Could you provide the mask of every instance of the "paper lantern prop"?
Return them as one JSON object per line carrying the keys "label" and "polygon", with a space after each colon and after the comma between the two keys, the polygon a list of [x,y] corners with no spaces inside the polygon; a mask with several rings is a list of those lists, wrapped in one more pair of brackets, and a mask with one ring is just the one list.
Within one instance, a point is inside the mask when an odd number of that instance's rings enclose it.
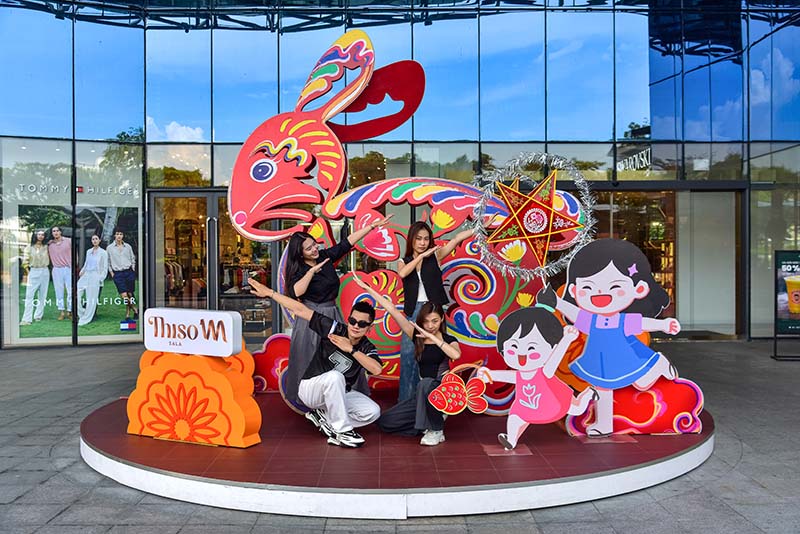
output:
{"label": "paper lantern prop", "polygon": [[261,412],[253,397],[253,357],[246,351],[227,358],[145,351],[140,360],[140,370],[136,387],[127,400],[128,433],[183,442],[244,448],[260,443]]}
{"label": "paper lantern prop", "polygon": [[479,378],[471,378],[466,382],[456,373],[451,371],[444,375],[441,384],[434,389],[428,396],[429,403],[440,411],[447,415],[456,415],[467,409],[478,414],[484,413],[488,407],[488,403],[482,396],[485,390],[485,385]]}

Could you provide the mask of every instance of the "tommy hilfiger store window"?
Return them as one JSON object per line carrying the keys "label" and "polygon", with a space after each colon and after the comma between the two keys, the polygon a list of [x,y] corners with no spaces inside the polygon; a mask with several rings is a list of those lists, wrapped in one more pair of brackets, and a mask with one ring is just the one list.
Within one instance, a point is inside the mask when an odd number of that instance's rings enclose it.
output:
{"label": "tommy hilfiger store window", "polygon": [[101,142],[75,142],[58,140],[3,138],[0,142],[0,172],[2,176],[2,337],[4,346],[99,343],[141,340],[137,326],[142,282],[143,227],[142,222],[142,145]]}

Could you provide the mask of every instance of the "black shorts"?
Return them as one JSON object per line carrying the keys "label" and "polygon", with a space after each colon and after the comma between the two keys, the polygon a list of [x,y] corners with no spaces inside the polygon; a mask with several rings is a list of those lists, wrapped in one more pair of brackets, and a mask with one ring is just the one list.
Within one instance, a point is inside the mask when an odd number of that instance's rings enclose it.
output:
{"label": "black shorts", "polygon": [[113,280],[120,294],[125,293],[132,296],[134,292],[135,286],[136,274],[133,269],[128,269],[126,270],[114,272]]}

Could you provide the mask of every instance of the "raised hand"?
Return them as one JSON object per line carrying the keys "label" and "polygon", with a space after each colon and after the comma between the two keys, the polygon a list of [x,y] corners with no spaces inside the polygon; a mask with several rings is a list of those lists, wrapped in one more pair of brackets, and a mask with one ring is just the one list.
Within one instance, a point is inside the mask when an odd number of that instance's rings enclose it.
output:
{"label": "raised hand", "polygon": [[478,368],[476,372],[476,377],[484,382],[493,383],[490,371],[487,367],[483,366]]}
{"label": "raised hand", "polygon": [[390,214],[382,219],[378,219],[370,223],[370,228],[373,229],[377,228],[377,227],[385,225],[394,215],[395,214]]}
{"label": "raised hand", "polygon": [[575,326],[571,325],[566,325],[563,330],[563,339],[567,340],[571,342],[578,338],[579,334],[579,330]]}
{"label": "raised hand", "polygon": [[327,258],[321,262],[318,263],[309,269],[313,274],[317,274],[324,266],[327,262],[329,262],[330,258]]}
{"label": "raised hand", "polygon": [[352,353],[354,347],[347,337],[344,337],[333,334],[329,334],[328,339],[338,348],[343,351],[347,353]]}
{"label": "raised hand", "polygon": [[355,271],[351,271],[352,277],[352,279],[356,285],[365,290],[369,290],[371,289],[369,285],[357,275]]}
{"label": "raised hand", "polygon": [[261,298],[271,298],[274,291],[265,285],[252,278],[247,281],[251,288],[250,293],[255,295]]}
{"label": "raised hand", "polygon": [[420,255],[420,256],[424,258],[436,253],[441,247],[439,245],[435,245],[435,246],[430,248]]}
{"label": "raised hand", "polygon": [[412,326],[420,333],[417,337],[425,338],[436,341],[440,341],[438,337],[431,333],[425,330],[417,324],[415,322],[411,322]]}

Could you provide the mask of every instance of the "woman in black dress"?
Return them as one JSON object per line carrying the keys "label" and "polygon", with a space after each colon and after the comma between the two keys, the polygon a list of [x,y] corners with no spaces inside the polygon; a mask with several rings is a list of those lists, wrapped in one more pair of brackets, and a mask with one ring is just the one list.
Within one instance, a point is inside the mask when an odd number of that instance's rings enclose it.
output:
{"label": "woman in black dress", "polygon": [[[350,251],[352,247],[373,229],[385,224],[392,215],[376,221],[349,235],[331,248],[320,249],[315,239],[307,232],[297,232],[292,235],[287,246],[287,261],[285,271],[286,292],[290,297],[300,300],[308,307],[340,322],[345,322],[335,302],[340,289],[340,279],[333,264]],[[306,320],[297,317],[292,332],[288,365],[282,382],[284,398],[299,411],[304,412],[308,410],[298,398],[299,385],[318,346],[320,339],[318,335],[310,329]],[[357,390],[365,394],[369,393],[366,377],[355,386]]]}

